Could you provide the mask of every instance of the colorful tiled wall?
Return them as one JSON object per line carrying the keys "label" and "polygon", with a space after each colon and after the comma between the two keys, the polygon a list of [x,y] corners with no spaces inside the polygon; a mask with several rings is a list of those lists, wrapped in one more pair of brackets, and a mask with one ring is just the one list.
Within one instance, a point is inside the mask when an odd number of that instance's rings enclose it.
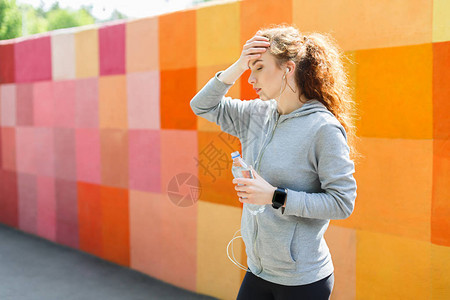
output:
{"label": "colorful tiled wall", "polygon": [[[354,63],[348,65],[360,118],[357,122],[360,151],[363,157],[357,165],[358,197],[353,215],[345,220],[333,221],[326,235],[334,259],[336,280],[332,299],[450,299],[450,100],[450,2],[443,0],[362,1],[358,0],[246,0],[237,2],[217,2],[193,9],[147,18],[60,31],[0,43],[0,222],[18,229],[140,271],[177,286],[223,299],[235,299],[244,273],[227,259],[226,246],[240,225],[241,208],[231,183],[230,152],[240,149],[239,141],[221,131],[218,126],[195,116],[189,106],[190,99],[217,71],[225,69],[239,57],[243,45],[260,27],[275,23],[293,23],[304,31],[331,32]],[[247,80],[248,72],[230,89],[229,96],[244,99],[257,98]],[[235,255],[245,266],[246,262],[242,241],[235,242]]]}

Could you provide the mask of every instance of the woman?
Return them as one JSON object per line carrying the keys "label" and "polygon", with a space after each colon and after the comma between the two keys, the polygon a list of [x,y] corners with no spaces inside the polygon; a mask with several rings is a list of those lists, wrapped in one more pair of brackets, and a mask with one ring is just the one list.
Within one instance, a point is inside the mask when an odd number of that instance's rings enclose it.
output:
{"label": "woman", "polygon": [[[241,139],[243,159],[253,166],[254,179],[233,179],[239,200],[244,204],[241,223],[242,236],[246,247],[248,270],[240,289],[237,299],[329,299],[334,283],[334,269],[329,250],[323,237],[331,219],[345,219],[353,212],[356,195],[356,183],[353,176],[354,164],[350,157],[351,144],[347,143],[347,134],[353,138],[353,128],[349,121],[351,98],[342,61],[342,56],[333,40],[328,36],[316,33],[302,36],[295,27],[282,25],[261,30],[245,44],[238,60],[226,70],[218,72],[190,102],[194,113],[220,125],[222,130]],[[247,69],[252,70],[248,81],[259,95],[258,99],[246,101],[224,97],[228,90]]]}

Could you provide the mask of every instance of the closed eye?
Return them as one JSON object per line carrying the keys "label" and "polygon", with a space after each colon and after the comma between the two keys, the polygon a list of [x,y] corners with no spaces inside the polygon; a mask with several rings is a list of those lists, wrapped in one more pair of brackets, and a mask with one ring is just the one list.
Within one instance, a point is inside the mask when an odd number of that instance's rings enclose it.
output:
{"label": "closed eye", "polygon": [[261,67],[256,70],[261,70],[263,68]]}

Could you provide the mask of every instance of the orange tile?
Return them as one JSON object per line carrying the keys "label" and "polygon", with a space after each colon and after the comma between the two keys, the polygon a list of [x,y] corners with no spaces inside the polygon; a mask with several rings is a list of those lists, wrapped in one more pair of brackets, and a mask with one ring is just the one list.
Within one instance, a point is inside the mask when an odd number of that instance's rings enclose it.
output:
{"label": "orange tile", "polygon": [[450,85],[448,84],[450,81],[450,42],[443,43],[433,43],[433,138],[438,139],[450,139],[450,104],[448,100],[450,99]]}
{"label": "orange tile", "polygon": [[98,29],[95,28],[76,32],[74,36],[75,48],[75,69],[76,77],[79,78],[94,77],[99,75],[99,50],[98,33]]}
{"label": "orange tile", "polygon": [[432,140],[410,140],[396,139],[362,138],[359,147],[361,153],[363,157],[356,169],[355,177],[358,187],[354,213],[348,219],[332,221],[334,225],[385,233],[426,241],[430,241],[430,226],[432,183]]}
{"label": "orange tile", "polygon": [[[197,243],[197,292],[222,299],[236,299],[241,282],[241,274],[240,269],[229,260],[226,252],[227,246],[235,233],[240,227],[240,223],[242,210],[239,208],[231,207],[202,201],[198,201],[198,205],[197,230],[198,234]],[[240,262],[242,250],[245,246],[241,238],[233,241],[233,249],[236,259]],[[221,281],[216,279],[221,277]]]}
{"label": "orange tile", "polygon": [[196,10],[183,10],[185,11],[176,12],[160,16],[159,19],[158,34],[159,38],[160,68],[162,70],[187,69],[196,67]]}
{"label": "orange tile", "polygon": [[360,109],[360,118],[356,124],[358,127],[360,136],[371,137],[406,138],[415,139],[432,139],[432,49],[431,44],[393,48],[364,50],[356,52],[356,61],[357,65],[356,76],[357,85],[356,96],[356,101]]}
{"label": "orange tile", "polygon": [[230,2],[232,3],[218,4],[199,8],[196,10],[197,48],[197,63],[198,67],[208,66],[220,64],[232,64],[238,59],[241,53],[242,49],[240,45],[240,8],[241,2]]}
{"label": "orange tile", "polygon": [[100,132],[101,164],[101,172],[102,184],[104,185],[116,187],[127,188],[129,180],[128,155],[128,130],[108,129],[102,129]]}
{"label": "orange tile", "polygon": [[130,21],[125,24],[126,28],[126,68],[127,72],[139,72],[159,69],[159,58],[158,35],[158,17],[152,17],[150,18],[146,18]]}
{"label": "orange tile", "polygon": [[101,191],[101,186],[93,184],[81,182],[77,182],[78,196],[78,215],[80,250],[84,251],[96,256],[101,257],[103,256],[102,247],[102,214]]}
{"label": "orange tile", "polygon": [[[217,72],[221,71],[225,71],[230,65],[218,65],[206,67],[197,68],[197,92],[201,90],[211,78],[213,78]],[[197,129],[201,131],[208,131],[219,132],[221,131],[220,126],[214,123],[209,121],[202,117],[197,117]],[[235,84],[231,87],[226,96],[239,99],[240,95],[240,80],[237,80]]]}
{"label": "orange tile", "polygon": [[129,213],[128,190],[124,189],[102,186],[101,187],[100,191],[101,205],[101,210],[102,244],[103,254],[102,258],[126,267],[130,267],[130,260]]}
{"label": "orange tile", "polygon": [[235,151],[241,151],[241,145],[239,139],[224,132],[200,132],[198,134],[198,152],[195,158],[198,163],[198,174],[202,187],[202,194],[200,199],[204,201],[209,202],[237,207],[242,207],[242,203],[238,201],[238,198],[232,182],[233,178],[231,171],[232,160],[230,154]]}
{"label": "orange tile", "polygon": [[292,0],[280,0],[276,1],[268,0],[249,0],[241,2],[240,32],[241,50],[246,41],[255,35],[257,31],[263,27],[270,26],[271,24],[292,23],[292,13],[293,9]]}
{"label": "orange tile", "polygon": [[131,262],[130,267],[158,279],[163,278],[165,271],[162,263],[165,259],[166,254],[163,250],[163,242],[165,238],[162,234],[162,229],[165,225],[162,221],[162,207],[163,195],[160,194],[131,190],[129,191],[130,203],[130,252]]}
{"label": "orange tile", "polygon": [[103,76],[99,78],[99,116],[100,128],[112,128],[125,129],[128,127],[127,114],[127,94],[126,75],[117,75],[115,76]]}
{"label": "orange tile", "polygon": [[321,32],[329,32],[333,35],[344,50],[350,50],[376,48],[430,43],[432,36],[432,18],[433,2],[420,0],[401,0],[397,1],[381,0],[375,4],[371,1],[347,0],[332,1],[326,0],[313,1],[293,0],[293,22],[304,32],[316,31]]}
{"label": "orange tile", "polygon": [[433,185],[432,194],[431,217],[431,242],[435,244],[446,246],[450,246],[450,208],[449,204],[450,194],[450,140],[433,140]]}
{"label": "orange tile", "polygon": [[325,234],[326,242],[331,252],[334,269],[335,281],[331,299],[335,300],[342,299],[355,299],[356,285],[355,281],[356,275],[356,230],[330,225]]}
{"label": "orange tile", "polygon": [[430,263],[431,245],[428,241],[420,241],[412,239],[365,231],[357,231],[356,276],[356,299],[374,300],[385,299],[430,299],[431,285],[432,280],[430,275],[431,269]]}
{"label": "orange tile", "polygon": [[190,106],[190,100],[196,95],[196,69],[192,68],[193,69],[185,69],[165,71],[161,71],[161,98],[160,102],[161,124],[161,129],[196,129],[197,119]]}

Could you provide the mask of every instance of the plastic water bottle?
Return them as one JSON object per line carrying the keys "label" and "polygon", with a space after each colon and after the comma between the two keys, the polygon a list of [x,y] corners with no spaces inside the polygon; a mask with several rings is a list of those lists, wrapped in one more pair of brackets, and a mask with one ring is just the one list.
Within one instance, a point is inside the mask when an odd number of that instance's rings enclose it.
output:
{"label": "plastic water bottle", "polygon": [[[232,169],[232,173],[235,179],[236,178],[249,178],[253,179],[254,178],[251,170],[245,162],[240,155],[239,151],[237,151],[230,154],[233,160]],[[246,208],[254,215],[261,213],[265,210],[265,205],[261,205],[244,203],[244,207]],[[243,184],[239,184],[237,185],[241,185]],[[247,197],[243,197],[241,198],[245,198]]]}

